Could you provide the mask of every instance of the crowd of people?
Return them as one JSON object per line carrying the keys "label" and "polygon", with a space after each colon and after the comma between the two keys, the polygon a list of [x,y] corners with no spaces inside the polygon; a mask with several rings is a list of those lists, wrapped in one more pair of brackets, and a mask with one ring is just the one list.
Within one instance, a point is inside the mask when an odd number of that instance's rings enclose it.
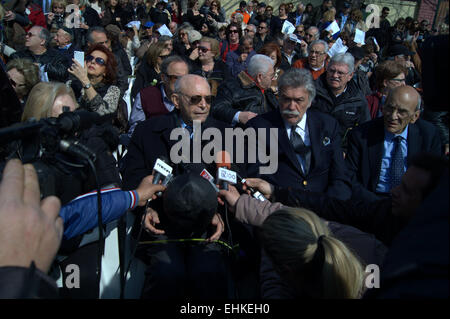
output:
{"label": "crowd of people", "polygon": [[[364,22],[362,1],[325,1],[317,7],[299,1],[279,4],[277,11],[268,3],[255,0],[241,1],[238,8],[228,15],[218,0],[62,0],[11,0],[0,3],[1,129],[19,129],[29,123],[49,123],[70,113],[95,115],[94,123],[73,135],[90,153],[67,169],[72,155],[64,145],[68,132],[50,136],[48,131],[5,138],[9,131],[0,132],[3,177],[0,187],[0,298],[53,297],[96,298],[100,295],[97,250],[102,252],[102,239],[83,245],[83,236],[103,222],[94,213],[102,206],[104,224],[130,214],[136,218],[130,236],[137,242],[135,249],[128,247],[147,267],[139,296],[150,299],[256,299],[448,297],[448,107],[444,93],[448,84],[448,19],[433,30],[429,21],[403,17],[391,24],[389,7],[382,8],[378,25]],[[217,136],[208,130],[219,130],[223,144],[227,129],[254,129],[257,138],[241,147],[231,147],[231,169],[247,180],[224,188],[199,177],[206,170],[214,175],[219,168],[201,156]],[[54,255],[64,256],[64,264],[78,264],[85,269],[78,292],[56,287],[51,271],[58,265]],[[254,146],[276,152],[276,172],[264,175],[264,153],[251,162],[248,150]],[[167,186],[153,183],[155,163],[162,159],[173,168],[173,178]],[[377,265],[381,270],[381,289],[367,288],[366,265]],[[172,157],[181,137],[188,140],[184,161],[176,163]],[[58,174],[43,185],[41,161]],[[104,204],[84,194],[97,190]],[[51,141],[62,141],[55,151],[49,148]],[[277,149],[273,150],[272,131],[276,130]],[[187,134],[173,138],[175,129],[182,129]],[[251,197],[257,190],[265,201]]]}

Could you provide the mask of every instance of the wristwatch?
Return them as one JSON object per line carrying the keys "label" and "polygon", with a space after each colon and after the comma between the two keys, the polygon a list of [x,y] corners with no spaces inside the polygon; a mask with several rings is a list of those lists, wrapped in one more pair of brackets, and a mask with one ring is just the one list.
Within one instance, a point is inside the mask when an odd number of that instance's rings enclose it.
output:
{"label": "wristwatch", "polygon": [[85,89],[89,89],[91,87],[91,83],[89,83],[84,86],[82,87]]}

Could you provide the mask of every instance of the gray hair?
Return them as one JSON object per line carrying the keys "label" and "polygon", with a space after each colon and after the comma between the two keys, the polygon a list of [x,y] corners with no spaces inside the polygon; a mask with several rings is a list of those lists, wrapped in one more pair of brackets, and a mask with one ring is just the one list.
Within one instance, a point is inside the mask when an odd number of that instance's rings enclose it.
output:
{"label": "gray hair", "polygon": [[324,46],[324,52],[325,54],[328,53],[328,44],[323,40],[315,40],[311,42],[308,47],[308,53],[310,53],[310,49],[313,45],[320,44]]}
{"label": "gray hair", "polygon": [[271,67],[275,66],[273,60],[269,57],[265,55],[261,54],[255,54],[250,60],[249,65],[248,63],[247,71],[250,76],[254,78],[256,78],[258,74],[265,74],[269,71],[270,67]]}
{"label": "gray hair", "polygon": [[88,29],[87,36],[86,35],[87,42],[91,43],[92,45],[94,42],[94,41],[92,37],[92,33],[94,32],[101,33],[105,34],[107,37],[108,38],[106,30],[103,27],[99,26],[93,26]]}
{"label": "gray hair", "polygon": [[184,63],[187,65],[188,69],[188,74],[190,69],[189,64],[183,57],[177,55],[173,55],[164,59],[161,65],[161,74],[167,75],[167,71],[170,64],[175,63]]}
{"label": "gray hair", "polygon": [[301,87],[306,89],[308,93],[309,99],[309,103],[312,103],[316,95],[316,89],[313,78],[309,70],[295,68],[291,68],[282,74],[278,81],[278,91],[281,92],[285,88],[299,88]]}
{"label": "gray hair", "polygon": [[48,47],[52,39],[51,33],[45,28],[40,26],[37,26],[41,28],[40,32],[39,33],[39,38],[45,40],[45,47]]}
{"label": "gray hair", "polygon": [[314,40],[318,40],[320,35],[319,29],[317,27],[313,26],[312,26],[308,28],[307,31],[310,30],[315,30],[315,33]]}
{"label": "gray hair", "polygon": [[354,57],[349,53],[339,53],[341,54],[334,55],[331,59],[328,65],[328,68],[332,66],[334,64],[345,64],[348,66],[349,72],[350,73],[354,72],[354,68],[355,62]]}

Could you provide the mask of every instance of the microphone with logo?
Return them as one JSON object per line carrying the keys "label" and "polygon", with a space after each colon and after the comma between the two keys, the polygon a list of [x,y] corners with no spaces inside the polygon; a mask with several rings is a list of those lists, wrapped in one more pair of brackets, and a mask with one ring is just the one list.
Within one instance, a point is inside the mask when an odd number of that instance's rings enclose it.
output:
{"label": "microphone with logo", "polygon": [[228,190],[228,183],[234,184],[238,183],[237,182],[237,173],[231,170],[231,162],[229,153],[226,151],[221,151],[216,154],[215,160],[217,168],[217,180],[220,189]]}
{"label": "microphone with logo", "polygon": [[[168,164],[169,162],[167,158],[163,156],[161,156],[161,157],[157,159],[153,168],[153,184],[157,184],[161,181],[163,186],[167,186],[168,184],[171,180],[173,176],[172,174],[173,168]],[[162,192],[157,192],[156,194],[159,198],[162,194]]]}

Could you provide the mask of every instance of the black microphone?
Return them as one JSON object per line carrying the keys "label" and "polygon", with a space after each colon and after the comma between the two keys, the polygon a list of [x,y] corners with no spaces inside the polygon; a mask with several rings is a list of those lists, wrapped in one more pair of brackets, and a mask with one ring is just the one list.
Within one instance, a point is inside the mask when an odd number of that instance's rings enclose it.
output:
{"label": "black microphone", "polygon": [[98,113],[82,110],[71,112],[64,112],[59,116],[57,121],[59,125],[60,130],[68,133],[73,132],[81,131],[90,128],[94,124],[100,124],[102,121],[101,117]]}

